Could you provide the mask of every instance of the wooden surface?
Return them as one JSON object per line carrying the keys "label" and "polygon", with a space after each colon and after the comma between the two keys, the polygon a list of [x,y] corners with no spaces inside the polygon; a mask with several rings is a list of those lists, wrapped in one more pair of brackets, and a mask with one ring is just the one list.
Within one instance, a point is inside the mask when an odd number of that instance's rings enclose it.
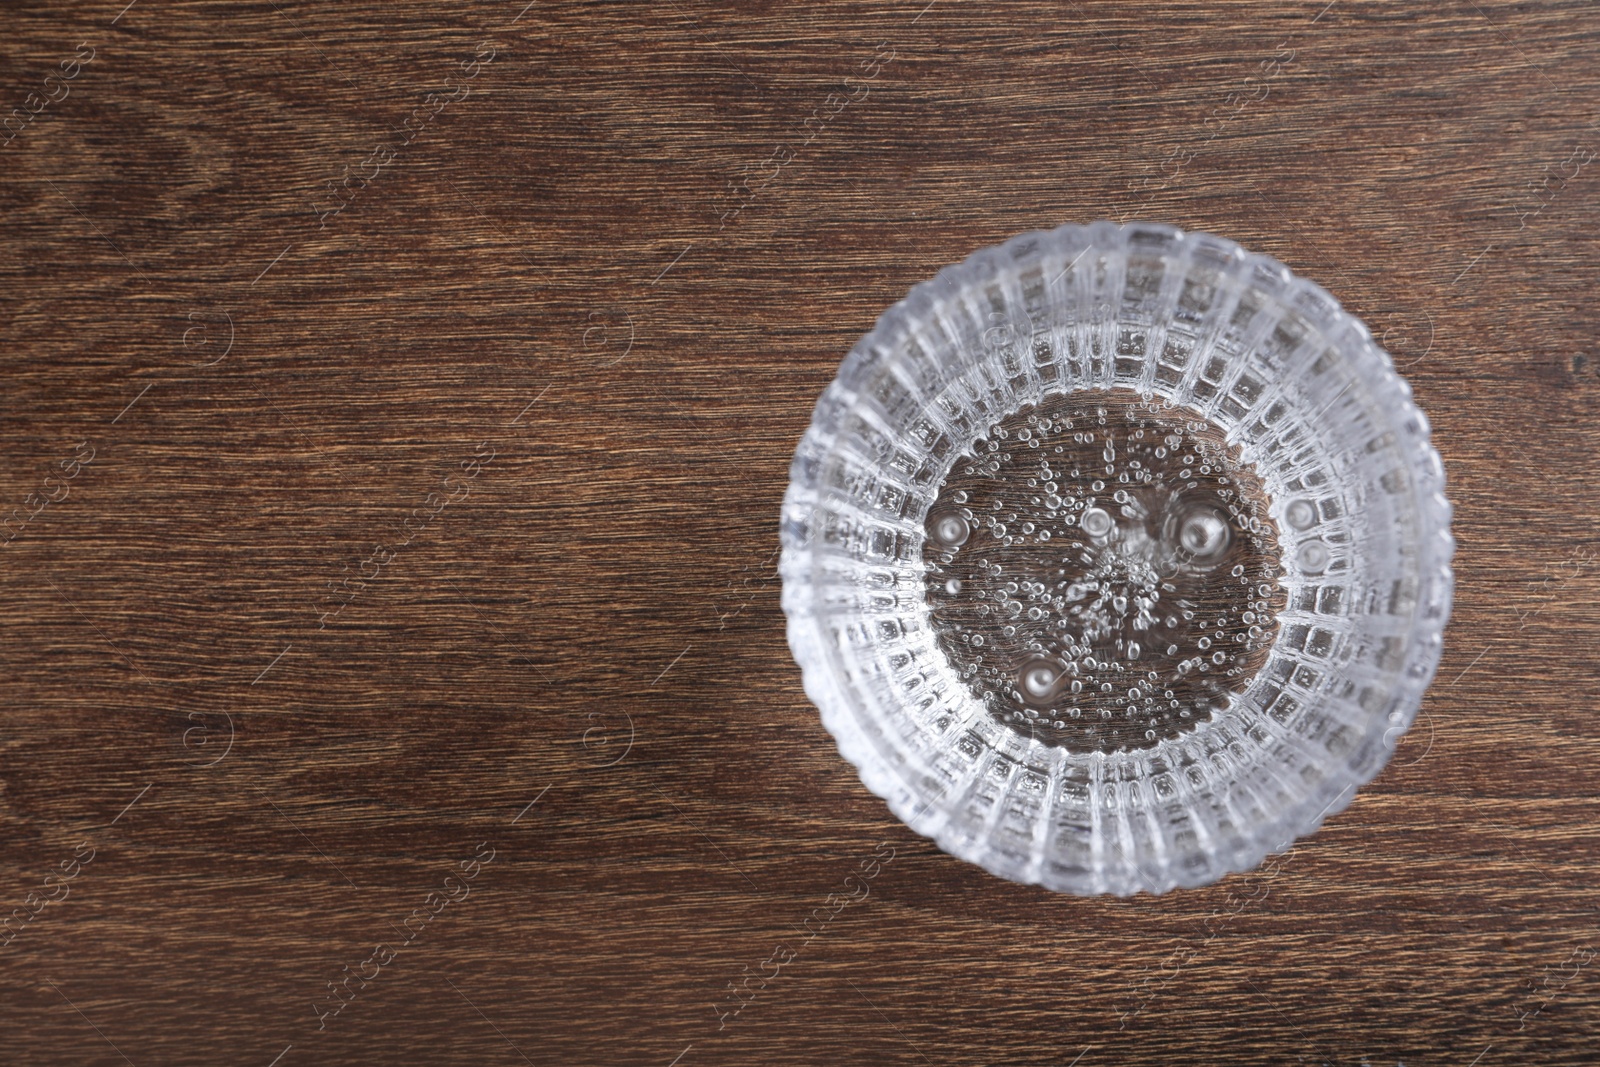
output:
{"label": "wooden surface", "polygon": [[[1600,1062],[1600,976],[1597,458],[1600,14],[1589,2],[1015,3],[290,3],[8,3],[0,43],[6,143],[0,149],[0,514],[4,514],[0,886],[15,920],[0,951],[0,1062],[24,1064],[1073,1064],[1508,1064]],[[1079,900],[997,880],[907,832],[834,752],[786,652],[775,571],[776,517],[792,449],[841,357],[884,308],[942,266],[1019,231],[1100,217],[1149,217],[1232,237],[1325,284],[1387,340],[1433,422],[1456,509],[1459,590],[1439,678],[1391,766],[1322,831],[1258,873],[1159,898]]]}

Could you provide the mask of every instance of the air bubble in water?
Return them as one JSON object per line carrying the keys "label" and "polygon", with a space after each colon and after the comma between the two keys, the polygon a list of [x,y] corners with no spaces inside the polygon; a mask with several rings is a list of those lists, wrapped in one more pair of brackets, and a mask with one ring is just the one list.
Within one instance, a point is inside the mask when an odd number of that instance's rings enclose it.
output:
{"label": "air bubble in water", "polygon": [[1228,522],[1221,512],[1212,508],[1197,508],[1179,517],[1178,540],[1183,549],[1197,562],[1213,561],[1225,553],[1231,541]]}
{"label": "air bubble in water", "polygon": [[952,512],[946,512],[933,519],[930,525],[933,538],[941,544],[953,547],[963,545],[971,535],[971,526],[962,515]]}
{"label": "air bubble in water", "polygon": [[1299,569],[1303,572],[1309,574],[1319,574],[1325,571],[1330,561],[1330,555],[1326,545],[1319,541],[1314,540],[1303,543],[1297,551],[1296,559]]}
{"label": "air bubble in water", "polygon": [[1036,660],[1026,665],[1021,672],[1021,688],[1028,697],[1039,700],[1048,696],[1055,687],[1059,674],[1052,663],[1042,660]]}
{"label": "air bubble in water", "polygon": [[1111,516],[1101,508],[1088,508],[1079,521],[1083,528],[1090,536],[1098,538],[1103,537],[1110,533],[1113,523]]}

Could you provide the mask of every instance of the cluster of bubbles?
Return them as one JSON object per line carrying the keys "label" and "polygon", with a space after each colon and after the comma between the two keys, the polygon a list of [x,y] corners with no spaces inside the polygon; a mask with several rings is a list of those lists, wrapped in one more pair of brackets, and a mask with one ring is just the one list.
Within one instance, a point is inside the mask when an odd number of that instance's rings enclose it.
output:
{"label": "cluster of bubbles", "polygon": [[928,516],[924,549],[928,600],[941,647],[972,691],[998,720],[1050,744],[1099,751],[1149,747],[1210,717],[1258,671],[1277,629],[1282,574],[1275,530],[1259,480],[1213,425],[1196,413],[1116,391],[1061,395],[1006,417],[973,443],[948,475]]}

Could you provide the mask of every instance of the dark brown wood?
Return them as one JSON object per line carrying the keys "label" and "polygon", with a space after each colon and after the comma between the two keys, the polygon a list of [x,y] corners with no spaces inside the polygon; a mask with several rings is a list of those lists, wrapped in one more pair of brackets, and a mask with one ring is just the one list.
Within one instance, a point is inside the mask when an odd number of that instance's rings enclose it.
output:
{"label": "dark brown wood", "polygon": [[[978,3],[234,3],[114,0],[77,6],[9,4],[1,44],[0,201],[0,506],[5,627],[0,649],[0,913],[41,908],[0,951],[0,1062],[36,1064],[752,1064],[1595,1063],[1600,1014],[1597,450],[1596,173],[1600,13],[1589,3]],[[1079,900],[997,880],[907,832],[834,752],[787,654],[775,569],[777,515],[792,449],[845,350],[915,281],[1012,233],[1100,217],[1160,219],[1229,236],[1325,284],[1387,341],[1433,422],[1456,504],[1459,590],[1440,677],[1391,766],[1325,829],[1258,872],[1159,898]]]}

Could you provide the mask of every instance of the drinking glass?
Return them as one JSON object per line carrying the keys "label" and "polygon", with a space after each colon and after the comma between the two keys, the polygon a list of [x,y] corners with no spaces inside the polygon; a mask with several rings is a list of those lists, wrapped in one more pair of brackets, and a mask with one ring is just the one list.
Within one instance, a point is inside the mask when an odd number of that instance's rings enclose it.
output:
{"label": "drinking glass", "polygon": [[781,572],[788,641],[823,722],[866,786],[912,829],[1000,877],[1076,894],[1162,892],[1251,868],[1319,826],[1385,765],[1435,673],[1452,593],[1450,510],[1428,422],[1371,332],[1320,287],[1226,239],[1155,224],[1099,222],[1022,235],[942,271],[887,311],[846,357],[797,448],[781,516]]}

